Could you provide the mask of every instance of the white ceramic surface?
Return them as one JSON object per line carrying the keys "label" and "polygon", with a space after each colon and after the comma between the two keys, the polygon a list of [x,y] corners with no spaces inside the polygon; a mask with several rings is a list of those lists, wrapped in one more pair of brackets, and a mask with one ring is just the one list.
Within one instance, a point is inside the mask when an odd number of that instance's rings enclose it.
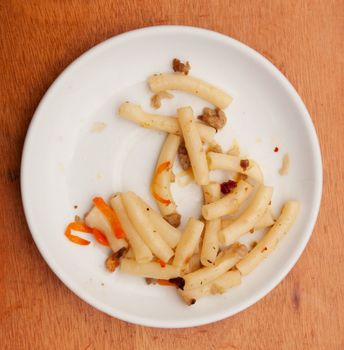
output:
{"label": "white ceramic surface", "polygon": [[[191,27],[161,26],[137,30],[114,37],[89,50],[66,69],[48,90],[36,111],[27,135],[22,161],[21,182],[25,213],[34,239],[43,257],[60,279],[78,296],[103,312],[129,322],[156,327],[189,327],[213,322],[234,314],[253,304],[274,288],[287,274],[299,258],[312,232],[319,208],[322,188],[322,169],[320,152],[316,134],[308,112],[293,87],[275,67],[258,53],[239,42],[221,34]],[[192,67],[191,74],[204,79],[226,90],[235,99],[226,111],[230,122],[216,137],[225,149],[235,138],[242,147],[243,153],[248,154],[259,162],[263,170],[266,184],[274,186],[273,205],[277,214],[286,199],[298,199],[302,204],[302,210],[296,224],[279,245],[275,252],[250,275],[244,278],[242,284],[223,295],[204,298],[191,307],[184,305],[172,288],[146,285],[143,279],[123,275],[117,270],[113,275],[105,271],[104,265],[107,249],[95,244],[86,247],[73,244],[67,240],[63,233],[67,223],[73,220],[75,214],[83,215],[90,207],[90,199],[95,195],[108,197],[115,191],[133,190],[151,202],[149,187],[152,172],[164,134],[142,128],[117,116],[116,111],[120,103],[127,100],[139,103],[148,111],[150,95],[145,81],[150,74],[170,70],[170,62],[173,57],[190,60]],[[174,184],[173,191],[183,217],[200,214],[201,192],[194,184],[182,189]],[[196,114],[200,112],[205,103],[196,97],[176,92],[174,100],[163,100],[163,106],[159,113],[174,114],[176,107],[183,105],[192,105]],[[288,176],[277,175],[284,153],[288,153],[292,161]],[[94,132],[95,122],[106,126],[102,131]],[[281,150],[277,153],[273,152],[275,145]]]}

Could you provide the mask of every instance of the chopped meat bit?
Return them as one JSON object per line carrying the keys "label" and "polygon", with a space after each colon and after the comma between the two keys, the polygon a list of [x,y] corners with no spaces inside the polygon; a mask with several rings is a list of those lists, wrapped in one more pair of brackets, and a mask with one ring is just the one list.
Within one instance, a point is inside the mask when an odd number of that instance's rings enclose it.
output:
{"label": "chopped meat bit", "polygon": [[116,253],[113,253],[107,258],[105,263],[106,267],[109,272],[114,272],[119,265],[120,263]]}
{"label": "chopped meat bit", "polygon": [[193,297],[190,301],[190,305],[192,305],[196,303],[196,299],[194,298]]}
{"label": "chopped meat bit", "polygon": [[165,98],[169,99],[173,98],[173,95],[170,93],[166,91],[160,91],[151,97],[151,107],[155,109],[157,109],[161,107],[161,100]]}
{"label": "chopped meat bit", "polygon": [[279,150],[279,148],[277,146],[274,148],[274,152],[278,152]]}
{"label": "chopped meat bit", "polygon": [[251,244],[251,249],[254,249],[257,245],[258,244],[257,241],[253,241]]}
{"label": "chopped meat bit", "polygon": [[157,284],[157,279],[151,278],[145,278],[146,283],[149,285],[153,284],[153,285]]}
{"label": "chopped meat bit", "polygon": [[105,264],[106,267],[109,272],[114,272],[117,267],[118,267],[120,263],[120,259],[126,251],[126,248],[123,248],[118,251],[113,253],[106,259]]}
{"label": "chopped meat bit", "polygon": [[208,152],[223,153],[222,147],[219,144],[215,143],[209,146],[211,147],[208,148]]}
{"label": "chopped meat bit", "polygon": [[246,160],[241,160],[240,162],[240,166],[245,172],[249,166],[249,160],[245,159]]}
{"label": "chopped meat bit", "polygon": [[187,150],[184,143],[181,143],[178,149],[178,156],[182,169],[185,170],[189,169],[191,167],[191,163],[189,158]]}
{"label": "chopped meat bit", "polygon": [[175,227],[177,228],[180,224],[181,220],[181,215],[178,213],[174,213],[166,215],[163,218],[170,224]]}
{"label": "chopped meat bit", "polygon": [[74,205],[74,209],[77,209],[78,207],[78,205]]}
{"label": "chopped meat bit", "polygon": [[248,231],[252,234],[255,232],[254,228],[253,228]]}
{"label": "chopped meat bit", "polygon": [[179,289],[183,290],[185,285],[185,280],[181,277],[178,277],[174,278],[168,279],[170,280],[168,281],[176,285]]}
{"label": "chopped meat bit", "polygon": [[220,188],[221,186],[221,191],[223,194],[227,194],[231,192],[236,186],[237,188],[237,182],[232,180],[229,180],[226,182],[221,183]]}
{"label": "chopped meat bit", "polygon": [[175,58],[174,58],[172,62],[172,65],[174,72],[179,72],[185,74],[183,75],[188,75],[189,71],[190,71],[191,67],[188,61],[187,61],[184,63],[182,63],[179,59]]}
{"label": "chopped meat bit", "polygon": [[225,126],[227,119],[225,114],[222,110],[217,107],[214,109],[210,109],[212,108],[204,107],[202,115],[198,116],[199,117],[197,118],[206,123],[210,126],[215,128],[217,130],[222,128]]}

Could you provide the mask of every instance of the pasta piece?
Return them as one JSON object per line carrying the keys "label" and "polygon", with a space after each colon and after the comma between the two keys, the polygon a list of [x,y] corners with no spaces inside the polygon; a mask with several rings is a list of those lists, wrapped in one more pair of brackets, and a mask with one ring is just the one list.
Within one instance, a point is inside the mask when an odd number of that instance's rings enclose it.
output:
{"label": "pasta piece", "polygon": [[195,180],[198,185],[207,185],[209,182],[209,178],[207,161],[205,153],[202,146],[201,140],[199,134],[195,125],[195,121],[191,107],[186,107],[177,109],[179,123],[182,130],[186,148],[189,156]]}
{"label": "pasta piece", "polygon": [[133,250],[134,249],[130,248],[129,249],[125,255],[124,257],[130,259],[135,259],[135,255]]}
{"label": "pasta piece", "polygon": [[162,217],[158,212],[151,207],[142,199],[138,196],[135,195],[143,211],[145,212],[151,223],[156,229],[159,234],[166,243],[172,248],[176,247],[177,243],[178,243],[181,236],[181,231],[171,225],[165,220]]}
{"label": "pasta piece", "polygon": [[[218,234],[221,228],[221,219],[217,218],[209,221],[206,221],[204,235],[202,244],[201,255],[201,261],[203,266],[210,266],[214,264],[219,249]],[[219,200],[221,194],[220,185],[217,183],[212,183],[203,187],[204,197],[206,203],[210,203]]]}
{"label": "pasta piece", "polygon": [[152,260],[153,258],[152,252],[144,242],[128,218],[127,213],[123,205],[120,195],[118,194],[110,200],[111,205],[115,212],[126,234],[126,238],[128,239],[130,246],[133,251],[136,261],[140,263],[146,263]]}
{"label": "pasta piece", "polygon": [[197,270],[201,268],[200,254],[198,253],[194,253],[196,254],[193,254],[190,260],[183,272],[184,272],[184,274],[190,273]]}
{"label": "pasta piece", "polygon": [[225,170],[240,173],[245,175],[248,177],[248,181],[253,180],[254,182],[259,184],[263,182],[263,176],[261,170],[257,164],[257,163],[250,159],[244,159],[239,157],[233,156],[227,154],[223,154],[212,152],[207,153],[209,169],[212,170]]}
{"label": "pasta piece", "polygon": [[[156,176],[154,176],[152,183],[152,187],[153,195],[159,208],[162,215],[169,215],[177,212],[176,209],[177,208],[172,195],[170,187],[171,181],[171,176],[172,168],[177,154],[178,148],[182,137],[169,133],[162,147],[157,163],[155,172]],[[168,164],[166,170],[158,174],[159,167],[163,166],[164,164]]]}
{"label": "pasta piece", "polygon": [[241,282],[241,273],[237,270],[233,270],[235,271],[230,271],[226,272],[222,275],[211,282],[201,287],[189,290],[184,290],[178,289],[178,292],[186,303],[190,305],[194,304],[197,300],[204,296],[215,294],[222,294],[229,289],[240,284]]}
{"label": "pasta piece", "polygon": [[122,259],[120,264],[121,272],[133,275],[149,278],[161,279],[166,280],[173,278],[179,277],[180,273],[177,267],[168,264],[163,267],[157,262],[152,262],[141,264],[131,259],[127,259]]}
{"label": "pasta piece", "polygon": [[225,92],[202,80],[192,77],[188,75],[184,75],[172,73],[165,73],[163,74],[156,74],[152,76],[148,79],[148,83],[152,91],[156,93],[156,92],[169,90],[178,90],[186,92],[197,96],[209,102],[222,109],[226,108],[231,102],[232,98]]}
{"label": "pasta piece", "polygon": [[226,245],[232,244],[238,240],[242,235],[248,232],[253,229],[255,225],[263,216],[268,207],[272,197],[273,189],[272,187],[267,187],[262,185],[258,190],[248,208],[231,224],[219,232],[219,238],[222,243]]}
{"label": "pasta piece", "polygon": [[119,239],[115,236],[114,232],[110,223],[100,210],[96,207],[93,207],[91,211],[89,212],[85,218],[85,222],[87,226],[100,230],[106,237],[109,243],[110,248],[115,252],[119,251],[120,249],[128,247],[127,241],[123,238]]}
{"label": "pasta piece", "polygon": [[[256,231],[272,226],[275,222],[272,215],[271,210],[272,209],[268,208],[261,219],[256,223],[253,229],[255,231]],[[236,220],[233,219],[223,219],[221,223],[221,228],[224,228],[231,224]]]}
{"label": "pasta piece", "polygon": [[200,238],[204,227],[204,223],[191,217],[188,221],[186,225],[185,229],[180,239],[176,248],[175,255],[173,262],[173,265],[179,268],[184,268],[187,264],[191,258],[194,253],[196,247],[199,243]]}
{"label": "pasta piece", "polygon": [[230,214],[234,213],[249,196],[252,192],[253,188],[250,184],[243,180],[238,182],[238,183],[236,188],[230,193],[226,195],[222,198],[212,203],[206,204],[202,206],[202,213],[203,217],[207,220],[212,220]]}
{"label": "pasta piece", "polygon": [[[118,113],[121,117],[134,122],[145,128],[149,128],[154,129],[161,131],[178,135],[182,134],[177,118],[172,116],[166,116],[148,113],[143,111],[141,106],[128,102],[124,102],[119,108]],[[202,141],[207,143],[212,142],[216,131],[215,129],[209,126],[202,123],[197,122],[196,126],[200,134]]]}
{"label": "pasta piece", "polygon": [[152,224],[149,218],[146,213],[142,208],[135,194],[131,192],[123,193],[122,192],[121,197],[122,201],[128,215],[133,225],[145,243],[150,249],[153,253],[156,256],[164,262],[167,262],[174,254],[174,252],[162,238],[157,231],[156,227]]}
{"label": "pasta piece", "polygon": [[237,265],[238,270],[244,275],[246,275],[256,268],[270,253],[274,250],[278,243],[289,230],[295,221],[299,212],[300,207],[299,202],[295,201],[289,201],[285,203],[285,204],[279,217],[276,222],[273,226],[266,234],[258,244],[251,250],[247,256],[240,261]]}
{"label": "pasta piece", "polygon": [[239,260],[247,254],[247,246],[239,244],[235,244],[224,252],[218,256],[215,262],[214,266],[205,267],[198,270],[189,274],[183,276],[185,281],[184,290],[188,290],[198,288],[214,280],[229,270],[236,265]]}

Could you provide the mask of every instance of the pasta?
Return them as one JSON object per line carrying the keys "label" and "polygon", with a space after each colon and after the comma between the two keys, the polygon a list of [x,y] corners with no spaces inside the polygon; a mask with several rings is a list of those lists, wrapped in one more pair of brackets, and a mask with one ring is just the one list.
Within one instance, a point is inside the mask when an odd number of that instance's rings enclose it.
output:
{"label": "pasta", "polygon": [[[145,128],[149,128],[168,133],[157,157],[150,189],[158,210],[148,205],[146,201],[133,192],[117,192],[110,200],[110,205],[100,197],[93,197],[93,206],[84,221],[78,215],[66,228],[65,235],[71,242],[84,246],[90,245],[91,241],[77,236],[77,232],[93,235],[96,242],[110,248],[105,263],[106,271],[113,272],[119,266],[122,273],[145,277],[147,284],[176,287],[181,297],[188,305],[192,305],[200,298],[207,295],[220,294],[241,283],[242,277],[254,270],[274,249],[296,220],[300,207],[298,201],[287,201],[276,221],[272,215],[271,204],[273,188],[265,185],[262,171],[254,160],[240,156],[240,146],[233,138],[231,148],[226,154],[214,136],[225,124],[227,119],[223,109],[231,103],[232,98],[225,92],[204,81],[188,75],[191,66],[187,60],[184,64],[176,58],[171,66],[176,73],[156,74],[148,78],[148,85],[155,94],[151,99],[151,107],[156,108],[161,106],[161,98],[170,98],[169,90],[178,90],[195,95],[213,104],[213,109],[205,106],[201,115],[195,118],[191,107],[179,108],[169,116],[147,113],[138,105],[128,102],[121,103],[118,112],[120,117],[134,122]],[[184,187],[192,181],[203,188],[204,202],[201,208],[202,219],[181,216],[177,209],[178,192],[172,192],[178,187]],[[210,182],[211,170],[222,170],[229,173],[230,179],[223,182]],[[238,241],[244,234],[266,228],[260,242],[253,241],[257,236],[247,235],[249,249]],[[280,174],[284,175],[288,171],[289,155],[283,157],[283,165]],[[183,198],[186,205],[196,201],[192,198]],[[186,224],[182,232],[178,228],[181,222]],[[173,169],[178,172],[178,166],[184,170],[174,175]],[[174,162],[178,153],[180,162]]]}
{"label": "pasta", "polygon": [[249,253],[244,259],[237,264],[238,270],[244,275],[246,275],[256,268],[260,263],[264,259],[273,251],[278,243],[289,230],[296,219],[299,212],[300,208],[299,202],[295,201],[288,201],[284,206],[280,215],[276,222],[273,226],[266,234],[263,238]]}
{"label": "pasta", "polygon": [[156,92],[170,90],[178,90],[193,94],[202,98],[222,109],[226,108],[231,102],[232,98],[227,94],[221,90],[199,79],[186,75],[171,73],[166,73],[164,74],[156,74],[152,76],[148,79],[148,83],[151,90],[156,93]]}
{"label": "pasta", "polygon": [[[259,230],[272,226],[275,222],[275,221],[272,215],[270,208],[268,208],[261,219],[256,223],[253,229],[255,231]],[[221,222],[221,228],[225,228],[226,227],[234,222],[234,220],[230,219],[223,219]]]}
{"label": "pasta", "polygon": [[222,198],[215,201],[211,203],[206,204],[202,206],[202,213],[203,217],[207,220],[212,220],[230,214],[234,213],[249,196],[252,192],[253,186],[243,180],[238,182],[238,183],[236,188],[230,193],[226,195]]}
{"label": "pasta", "polygon": [[199,299],[204,296],[215,294],[222,294],[228,289],[238,285],[241,283],[241,275],[238,270],[234,270],[226,272],[222,275],[211,282],[200,287],[193,289],[187,290],[183,290],[179,289],[178,291],[181,296],[188,305],[192,305]]}
{"label": "pasta", "polygon": [[85,222],[89,227],[96,228],[102,232],[106,237],[112,250],[116,252],[123,248],[127,248],[128,245],[125,239],[120,239],[116,238],[110,223],[107,219],[97,207],[93,207],[91,211],[87,214],[85,218]]}
{"label": "pasta", "polygon": [[[149,128],[169,133],[178,135],[182,135],[180,127],[177,118],[174,116],[166,116],[148,113],[143,111],[141,106],[128,102],[124,102],[119,108],[118,113],[121,117],[134,122],[145,128]],[[215,129],[209,126],[202,123],[196,122],[196,126],[199,132],[201,138],[203,142],[212,142],[216,131]]]}
{"label": "pasta", "polygon": [[215,266],[204,267],[194,272],[184,275],[183,277],[185,281],[184,290],[188,290],[198,288],[214,280],[232,268],[241,258],[247,254],[247,249],[245,245],[235,244],[225,252],[218,256],[215,262]]}
{"label": "pasta", "polygon": [[140,235],[142,239],[155,255],[164,262],[168,262],[170,258],[174,255],[173,251],[168,245],[161,237],[157,231],[155,227],[151,222],[145,212],[143,211],[137,198],[132,192],[127,192],[120,195],[129,217],[137,231]]}
{"label": "pasta", "polygon": [[125,258],[121,260],[121,270],[123,273],[150,278],[162,279],[166,280],[178,277],[180,273],[177,267],[168,264],[162,267],[158,262],[150,262],[143,264],[137,262],[134,260]]}
{"label": "pasta", "polygon": [[222,229],[219,233],[219,238],[222,243],[226,245],[229,245],[235,242],[244,234],[248,232],[253,229],[255,225],[263,216],[268,207],[270,201],[272,196],[273,191],[272,187],[267,187],[262,185],[258,190],[248,208],[244,211],[241,216],[228,226]]}
{"label": "pasta", "polygon": [[[221,228],[221,218],[216,218],[205,222],[205,228],[201,252],[201,261],[203,266],[210,266],[214,264],[219,249],[218,234]],[[207,185],[203,186],[204,197],[206,203],[210,203],[219,200],[221,194],[220,187],[218,183],[212,183]]]}
{"label": "pasta", "polygon": [[[172,167],[173,166],[181,139],[181,137],[169,133],[163,145],[158,159],[156,168],[151,187],[152,187],[153,197],[154,197],[162,215],[169,215],[176,212],[176,205],[173,199],[170,188]],[[163,165],[167,165],[164,170],[159,173],[159,167],[160,169],[165,166]]]}
{"label": "pasta", "polygon": [[181,236],[181,231],[171,225],[161,217],[161,215],[144,201],[140,197],[136,196],[138,202],[141,206],[142,209],[146,214],[150,221],[156,229],[156,230],[163,239],[171,248],[175,248],[175,247],[179,241]]}
{"label": "pasta", "polygon": [[142,263],[146,263],[152,260],[153,258],[152,252],[144,242],[130,221],[128,217],[125,209],[122,202],[120,195],[118,194],[113,197],[110,201],[112,207],[116,213],[123,228],[126,234],[126,238],[127,238],[131,248],[134,256],[137,262]]}
{"label": "pasta", "polygon": [[191,258],[195,251],[195,249],[199,242],[202,232],[204,225],[204,223],[200,221],[193,218],[190,218],[180,239],[176,248],[175,255],[173,262],[173,265],[179,268],[184,268]]}
{"label": "pasta", "polygon": [[185,107],[177,109],[179,123],[182,130],[186,148],[189,156],[192,168],[196,183],[200,185],[207,185],[209,182],[209,178],[207,161],[205,153],[203,149],[199,134],[196,128],[191,107]]}
{"label": "pasta", "polygon": [[248,180],[253,180],[254,182],[259,184],[263,182],[263,176],[261,170],[257,164],[257,163],[252,160],[248,159],[243,159],[236,156],[232,156],[228,154],[223,154],[212,152],[207,153],[209,169],[212,170],[225,170],[243,174],[247,176]]}

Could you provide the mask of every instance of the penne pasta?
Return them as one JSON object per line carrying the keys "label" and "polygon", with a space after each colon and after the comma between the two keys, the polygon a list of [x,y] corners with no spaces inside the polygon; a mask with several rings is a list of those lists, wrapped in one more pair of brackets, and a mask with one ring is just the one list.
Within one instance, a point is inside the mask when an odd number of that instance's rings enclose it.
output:
{"label": "penne pasta", "polygon": [[132,275],[140,276],[148,278],[162,279],[167,280],[180,276],[178,268],[174,266],[166,264],[163,268],[158,262],[150,262],[141,264],[134,260],[130,259],[122,258],[120,266],[121,272],[126,273]]}
{"label": "penne pasta", "polygon": [[175,248],[181,236],[181,231],[171,225],[155,210],[151,207],[142,199],[138,196],[135,195],[142,209],[146,214],[152,224],[156,229],[156,230],[162,238],[171,248]]}
{"label": "penne pasta", "polygon": [[[170,187],[171,183],[171,176],[172,168],[177,154],[178,148],[182,137],[172,134],[168,134],[160,152],[155,171],[155,175],[152,182],[151,186],[154,198],[159,208],[162,215],[169,215],[177,212],[176,210],[177,208],[172,195]],[[159,173],[159,170],[167,164],[167,167]]]}
{"label": "penne pasta", "polygon": [[[218,233],[221,229],[221,218],[216,218],[212,220],[206,221],[204,235],[202,244],[201,255],[201,262],[203,266],[209,266],[213,265],[217,256],[219,248]],[[221,194],[220,185],[217,183],[212,183],[207,185],[203,186],[204,198],[206,203],[210,203],[219,200]]]}
{"label": "penne pasta", "polygon": [[223,91],[204,81],[197,78],[192,77],[188,75],[184,75],[176,73],[164,73],[162,74],[156,74],[152,76],[148,79],[148,83],[151,90],[156,93],[156,92],[170,90],[178,90],[192,94],[204,99],[209,102],[222,109],[226,108],[231,102],[233,98]]}
{"label": "penne pasta", "polygon": [[256,268],[270,253],[274,250],[278,243],[289,230],[295,221],[299,212],[300,207],[299,202],[295,201],[289,201],[285,203],[285,204],[279,217],[273,226],[266,234],[258,244],[251,250],[247,256],[240,261],[237,265],[238,270],[244,275],[246,275]]}
{"label": "penne pasta", "polygon": [[229,171],[243,174],[248,177],[247,181],[253,180],[254,182],[259,184],[263,182],[263,175],[257,163],[250,159],[244,159],[236,156],[232,156],[228,154],[224,154],[212,152],[208,152],[207,156],[209,168],[211,170],[225,170]]}
{"label": "penne pasta", "polygon": [[[273,217],[271,212],[271,208],[268,208],[261,219],[256,223],[253,229],[254,229],[254,231],[260,230],[271,226],[275,223],[275,221]],[[221,228],[224,228],[231,224],[236,220],[233,219],[222,219],[221,224]]]}
{"label": "penne pasta", "polygon": [[216,294],[222,294],[229,289],[240,284],[241,282],[241,273],[237,270],[233,270],[235,271],[230,271],[226,272],[222,275],[213,281],[198,288],[193,289],[189,290],[184,290],[178,289],[178,292],[183,299],[188,305],[192,305],[199,299],[204,296]]}
{"label": "penne pasta", "polygon": [[176,248],[175,255],[174,259],[172,264],[177,267],[184,269],[188,263],[195,251],[196,247],[199,243],[202,232],[204,227],[204,223],[200,221],[193,218],[190,218],[187,223],[184,231],[180,239]]}
{"label": "penne pasta", "polygon": [[[118,113],[121,117],[134,122],[145,128],[149,128],[181,136],[182,134],[177,118],[174,116],[167,116],[155,114],[148,113],[142,110],[141,106],[128,102],[123,102],[119,108]],[[200,122],[196,122],[196,126],[199,132],[202,141],[208,143],[212,142],[216,131],[214,128]]]}
{"label": "penne pasta", "polygon": [[153,258],[152,252],[144,242],[128,218],[127,213],[123,205],[121,198],[119,194],[118,194],[110,200],[111,205],[117,216],[126,235],[128,241],[133,252],[135,258],[137,262],[142,263],[146,263],[152,260]]}
{"label": "penne pasta", "polygon": [[149,247],[153,254],[164,262],[167,262],[174,254],[173,250],[172,250],[159,234],[155,226],[151,222],[145,211],[142,208],[135,194],[131,192],[123,193],[122,192],[121,197],[122,201],[128,215],[133,225],[147,246]]}
{"label": "penne pasta", "polygon": [[198,253],[194,253],[196,254],[193,254],[190,260],[183,272],[185,274],[190,273],[197,270],[201,268],[200,254]]}
{"label": "penne pasta", "polygon": [[243,180],[240,180],[237,185],[232,192],[226,195],[222,198],[215,201],[211,203],[206,204],[202,206],[202,213],[203,217],[207,220],[212,220],[230,214],[234,213],[249,196],[252,192],[253,188],[250,184]]}
{"label": "penne pasta", "polygon": [[267,187],[262,184],[258,190],[248,208],[232,223],[228,226],[222,229],[219,233],[219,240],[227,246],[235,242],[244,234],[248,232],[253,229],[256,223],[261,219],[268,208],[272,195],[273,191],[272,187]]}
{"label": "penne pasta", "polygon": [[186,149],[187,149],[196,183],[200,185],[207,185],[209,182],[209,178],[207,161],[205,152],[202,145],[200,138],[199,133],[195,125],[195,121],[191,107],[186,107],[180,108],[177,111],[179,123],[183,134]]}
{"label": "penne pasta", "polygon": [[185,283],[184,290],[188,290],[197,288],[201,287],[214,280],[229,270],[238,263],[239,260],[247,254],[247,249],[245,245],[235,244],[224,252],[218,256],[215,262],[215,266],[204,267],[194,272],[187,274],[183,276]]}
{"label": "penne pasta", "polygon": [[119,251],[120,249],[128,247],[127,241],[123,238],[119,239],[116,237],[112,227],[110,223],[100,210],[96,207],[93,207],[90,212],[86,215],[85,220],[86,225],[92,228],[95,228],[101,231],[106,237],[109,243],[110,248],[115,252]]}

